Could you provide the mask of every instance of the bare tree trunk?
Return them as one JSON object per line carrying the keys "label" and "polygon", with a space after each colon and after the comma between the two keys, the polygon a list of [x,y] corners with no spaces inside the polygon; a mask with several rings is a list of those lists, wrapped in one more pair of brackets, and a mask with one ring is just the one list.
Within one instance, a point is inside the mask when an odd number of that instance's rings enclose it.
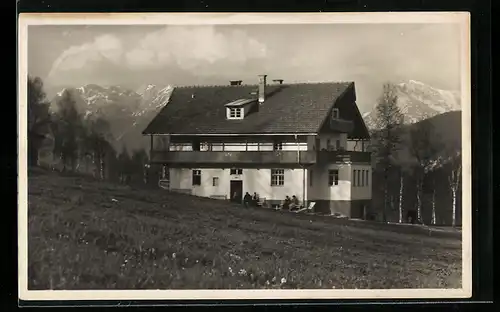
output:
{"label": "bare tree trunk", "polygon": [[437,221],[436,219],[436,215],[435,198],[435,194],[436,192],[435,187],[434,185],[432,196],[432,224],[435,225],[436,225]]}
{"label": "bare tree trunk", "polygon": [[104,180],[104,158],[102,154],[100,157],[100,167],[99,165],[100,179],[103,180]]}
{"label": "bare tree trunk", "polygon": [[386,214],[387,208],[388,197],[387,184],[386,185],[384,192],[384,199],[383,216],[383,222],[386,222],[387,220]]}
{"label": "bare tree trunk", "polygon": [[455,227],[456,225],[456,191],[453,187],[452,192],[452,226]]}
{"label": "bare tree trunk", "polygon": [[417,182],[417,219],[418,221],[424,223],[422,222],[421,209],[422,206],[421,197],[422,183],[419,179]]}
{"label": "bare tree trunk", "polygon": [[402,207],[403,199],[403,189],[404,177],[402,173],[400,176],[400,182],[399,199],[399,223],[402,223],[403,217],[403,211]]}

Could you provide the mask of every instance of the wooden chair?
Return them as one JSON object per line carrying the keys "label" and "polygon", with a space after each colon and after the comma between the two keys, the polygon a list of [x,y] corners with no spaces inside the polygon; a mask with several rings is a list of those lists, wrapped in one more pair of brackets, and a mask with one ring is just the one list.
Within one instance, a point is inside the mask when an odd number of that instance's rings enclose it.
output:
{"label": "wooden chair", "polygon": [[298,213],[306,210],[307,210],[312,212],[316,203],[314,202],[310,202],[308,207],[305,207],[300,209],[294,212]]}

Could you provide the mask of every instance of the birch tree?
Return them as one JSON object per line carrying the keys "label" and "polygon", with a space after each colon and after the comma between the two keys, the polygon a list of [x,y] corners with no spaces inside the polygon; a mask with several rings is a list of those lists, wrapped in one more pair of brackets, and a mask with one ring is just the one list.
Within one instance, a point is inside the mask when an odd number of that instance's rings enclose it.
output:
{"label": "birch tree", "polygon": [[448,178],[450,189],[452,196],[452,226],[455,227],[456,225],[456,205],[457,193],[460,187],[462,170],[462,161],[461,152],[454,152],[449,159],[450,171]]}
{"label": "birch tree", "polygon": [[394,86],[386,83],[383,87],[383,92],[378,101],[376,108],[376,118],[375,122],[376,128],[373,148],[378,170],[382,172],[383,180],[384,201],[383,208],[383,217],[384,223],[387,219],[387,211],[389,198],[389,180],[390,174],[393,170],[396,164],[397,154],[401,147],[401,127],[404,121],[404,117],[397,105],[397,94]]}
{"label": "birch tree", "polygon": [[410,131],[410,152],[414,159],[414,173],[416,181],[417,216],[418,221],[422,223],[422,200],[423,186],[427,173],[432,170],[432,166],[436,163],[438,155],[438,145],[433,125],[428,120],[424,120],[419,123],[414,125],[414,126]]}

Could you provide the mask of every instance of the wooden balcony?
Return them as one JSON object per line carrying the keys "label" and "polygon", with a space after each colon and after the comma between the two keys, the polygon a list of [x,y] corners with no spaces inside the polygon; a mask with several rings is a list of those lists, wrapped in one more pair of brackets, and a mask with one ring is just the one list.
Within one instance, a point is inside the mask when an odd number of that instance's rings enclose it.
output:
{"label": "wooden balcony", "polygon": [[354,130],[354,125],[353,121],[336,118],[330,120],[330,127],[332,130],[344,133],[349,133]]}
{"label": "wooden balcony", "polygon": [[162,164],[167,164],[172,167],[221,168],[241,167],[246,168],[267,168],[277,167],[298,168],[302,166],[306,166],[313,165],[317,163],[331,163],[348,161],[353,162],[370,162],[370,153],[365,152],[343,151],[238,151],[151,151],[151,163]]}
{"label": "wooden balcony", "polygon": [[239,167],[292,167],[299,167],[303,165],[311,165],[316,163],[317,152],[312,151],[217,151],[151,151],[151,163],[156,163],[167,164],[172,167],[188,167],[192,166],[198,168],[208,167],[227,168],[238,166]]}

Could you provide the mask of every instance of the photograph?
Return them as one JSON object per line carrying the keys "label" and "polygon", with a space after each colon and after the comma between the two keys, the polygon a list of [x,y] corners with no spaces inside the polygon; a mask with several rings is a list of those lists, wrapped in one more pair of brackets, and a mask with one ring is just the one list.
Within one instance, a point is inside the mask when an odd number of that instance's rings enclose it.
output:
{"label": "photograph", "polygon": [[95,13],[19,14],[18,40],[18,161],[19,297],[23,300],[115,300],[286,299],[469,298],[472,294],[470,14],[462,12],[358,13]]}

